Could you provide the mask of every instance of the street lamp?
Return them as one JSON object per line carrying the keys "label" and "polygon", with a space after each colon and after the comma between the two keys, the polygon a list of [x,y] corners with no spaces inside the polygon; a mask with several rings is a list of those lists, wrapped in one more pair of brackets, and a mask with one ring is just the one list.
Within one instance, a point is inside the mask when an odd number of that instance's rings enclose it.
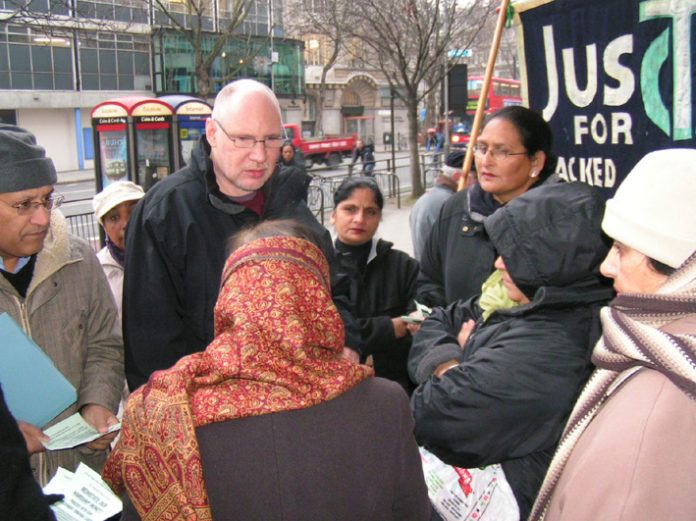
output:
{"label": "street lamp", "polygon": [[395,156],[395,126],[394,105],[395,91],[393,86],[390,86],[390,119],[391,141],[391,167],[393,172],[396,173]]}

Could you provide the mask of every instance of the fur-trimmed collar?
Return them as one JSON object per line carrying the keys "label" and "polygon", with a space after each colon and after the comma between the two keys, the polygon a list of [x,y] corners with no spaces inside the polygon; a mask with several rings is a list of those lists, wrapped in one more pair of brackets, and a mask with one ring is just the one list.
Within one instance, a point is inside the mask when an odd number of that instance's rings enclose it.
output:
{"label": "fur-trimmed collar", "polygon": [[70,244],[66,219],[59,210],[52,210],[49,231],[44,243],[43,247],[38,254],[33,277],[28,289],[27,294],[67,263],[80,259],[71,259]]}

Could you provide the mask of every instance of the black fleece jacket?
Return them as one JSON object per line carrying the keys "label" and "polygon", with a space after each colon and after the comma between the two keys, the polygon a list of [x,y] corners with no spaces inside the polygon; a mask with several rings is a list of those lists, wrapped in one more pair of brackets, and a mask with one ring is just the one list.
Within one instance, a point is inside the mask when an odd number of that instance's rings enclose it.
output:
{"label": "black fleece jacket", "polygon": [[[208,144],[204,136],[192,154],[190,164],[156,184],[133,210],[126,232],[126,263],[124,283],[123,311],[126,375],[131,391],[143,384],[155,370],[167,368],[186,355],[203,350],[213,339],[213,311],[219,291],[220,278],[226,257],[226,245],[229,238],[243,227],[268,219],[293,218],[317,230],[324,240],[322,247],[331,264],[333,253],[330,235],[318,222],[304,201],[304,185],[292,176],[273,175],[264,187],[265,203],[261,217],[244,206],[233,202],[221,193],[215,180]],[[347,319],[347,345],[359,348],[359,337],[354,323]],[[344,306],[338,305],[345,322],[349,315]]]}

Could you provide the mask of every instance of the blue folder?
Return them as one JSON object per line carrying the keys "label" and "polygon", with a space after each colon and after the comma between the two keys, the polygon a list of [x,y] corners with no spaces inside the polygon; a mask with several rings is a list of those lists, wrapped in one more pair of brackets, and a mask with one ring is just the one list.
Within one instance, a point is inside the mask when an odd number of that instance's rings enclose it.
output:
{"label": "blue folder", "polygon": [[0,318],[0,380],[7,404],[14,417],[41,428],[71,405],[77,400],[76,390],[59,370],[55,366],[52,361],[25,333],[7,313],[1,313]]}

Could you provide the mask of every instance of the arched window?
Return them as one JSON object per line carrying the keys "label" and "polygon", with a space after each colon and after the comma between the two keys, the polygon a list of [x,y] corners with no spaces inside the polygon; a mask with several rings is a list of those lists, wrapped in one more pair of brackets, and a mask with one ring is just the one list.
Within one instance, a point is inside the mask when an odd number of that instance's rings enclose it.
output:
{"label": "arched window", "polygon": [[353,91],[344,92],[342,101],[344,106],[360,106],[362,105],[360,97],[357,92]]}

